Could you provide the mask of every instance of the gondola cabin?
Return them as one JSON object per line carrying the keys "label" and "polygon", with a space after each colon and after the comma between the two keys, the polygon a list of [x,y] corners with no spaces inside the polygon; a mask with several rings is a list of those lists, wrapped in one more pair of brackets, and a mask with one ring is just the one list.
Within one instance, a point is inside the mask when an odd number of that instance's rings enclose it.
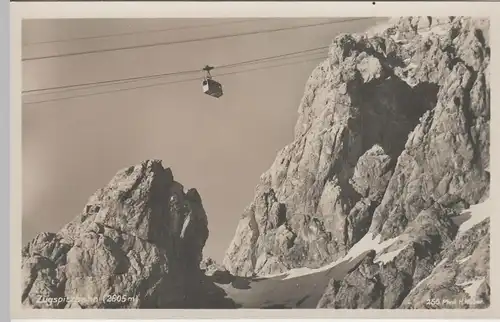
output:
{"label": "gondola cabin", "polygon": [[210,73],[210,70],[214,69],[214,67],[206,65],[203,69],[204,72],[205,70],[205,76],[202,83],[203,92],[206,94],[211,96],[217,98],[221,97],[223,94],[222,85],[218,82],[214,80],[213,79]]}
{"label": "gondola cabin", "polygon": [[204,93],[213,97],[218,98],[222,96],[223,92],[222,85],[216,81],[210,78],[205,78],[202,83],[203,91]]}

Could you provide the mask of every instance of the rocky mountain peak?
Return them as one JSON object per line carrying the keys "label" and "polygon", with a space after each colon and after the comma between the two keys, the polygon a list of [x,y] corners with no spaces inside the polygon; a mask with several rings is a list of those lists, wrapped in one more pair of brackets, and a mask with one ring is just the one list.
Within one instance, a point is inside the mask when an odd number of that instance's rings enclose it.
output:
{"label": "rocky mountain peak", "polygon": [[[330,47],[328,58],[316,67],[309,78],[299,107],[294,140],[280,151],[272,165],[261,177],[252,202],[245,211],[225,255],[224,264],[231,273],[244,276],[277,274],[301,267],[318,268],[342,258],[366,236],[378,236],[381,243],[402,237],[410,249],[430,247],[427,242],[440,240],[429,256],[429,262],[411,273],[415,282],[432,265],[435,256],[454,239],[457,227],[449,220],[470,206],[486,200],[489,192],[489,71],[490,51],[488,42],[489,24],[487,19],[448,17],[437,19],[430,17],[404,17],[392,20],[390,26],[378,32],[355,35],[343,34],[336,36]],[[342,307],[360,304],[339,301],[335,304]],[[399,298],[390,300],[393,306],[402,304]],[[429,231],[432,222],[441,224]],[[414,256],[406,251],[401,256]]]}
{"label": "rocky mountain peak", "polygon": [[[201,197],[194,188],[185,192],[181,184],[175,181],[171,169],[163,167],[160,160],[147,160],[138,165],[129,167],[118,172],[105,187],[100,189],[91,197],[80,215],[56,233],[41,233],[23,248],[23,304],[34,307],[79,307],[83,308],[100,307],[185,307],[200,305],[199,293],[202,276],[199,266],[203,247],[208,237],[207,218],[201,202]],[[40,299],[77,298],[82,300],[78,302],[47,302]],[[105,302],[112,294],[121,296],[126,300],[119,302]]]}

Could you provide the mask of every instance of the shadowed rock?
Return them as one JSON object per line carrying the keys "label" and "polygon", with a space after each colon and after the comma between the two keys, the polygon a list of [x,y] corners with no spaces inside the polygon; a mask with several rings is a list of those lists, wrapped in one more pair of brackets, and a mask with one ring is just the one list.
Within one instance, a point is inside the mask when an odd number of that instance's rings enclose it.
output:
{"label": "shadowed rock", "polygon": [[[97,191],[89,200],[82,213],[56,233],[41,233],[25,246],[22,251],[23,285],[22,301],[24,305],[37,308],[52,307],[63,308],[135,308],[202,307],[206,299],[202,286],[206,287],[207,282],[199,267],[203,247],[208,237],[207,218],[198,193],[193,189],[184,192],[182,185],[175,182],[171,170],[163,168],[160,161],[150,160],[119,171],[105,187]],[[66,298],[62,302],[56,298]]]}

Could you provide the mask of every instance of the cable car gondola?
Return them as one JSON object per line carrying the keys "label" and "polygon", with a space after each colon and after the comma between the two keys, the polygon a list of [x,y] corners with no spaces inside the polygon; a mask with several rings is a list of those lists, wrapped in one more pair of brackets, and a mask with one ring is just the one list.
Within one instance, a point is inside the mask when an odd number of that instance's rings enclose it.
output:
{"label": "cable car gondola", "polygon": [[218,82],[213,79],[209,71],[215,68],[207,65],[202,69],[206,72],[206,74],[202,83],[203,92],[206,94],[211,96],[217,98],[221,97],[223,94],[222,85]]}

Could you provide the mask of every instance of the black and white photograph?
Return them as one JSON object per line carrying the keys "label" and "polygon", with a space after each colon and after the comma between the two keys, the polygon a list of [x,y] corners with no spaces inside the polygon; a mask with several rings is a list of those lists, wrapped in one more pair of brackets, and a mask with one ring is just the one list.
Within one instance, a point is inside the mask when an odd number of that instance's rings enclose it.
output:
{"label": "black and white photograph", "polygon": [[491,296],[490,257],[490,18],[474,16],[327,17],[26,19],[22,21],[22,131],[22,250],[21,279],[21,307],[28,309],[325,309],[333,311],[349,309],[436,310],[489,309]]}

